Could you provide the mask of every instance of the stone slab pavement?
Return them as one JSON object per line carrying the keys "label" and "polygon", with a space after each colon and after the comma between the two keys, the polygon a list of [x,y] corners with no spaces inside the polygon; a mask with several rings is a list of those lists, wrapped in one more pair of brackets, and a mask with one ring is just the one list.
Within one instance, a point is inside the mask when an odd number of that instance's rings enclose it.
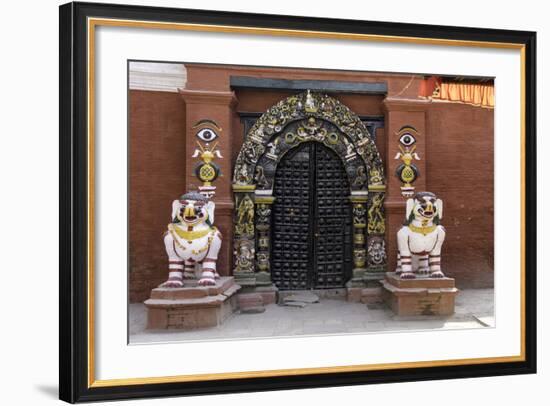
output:
{"label": "stone slab pavement", "polygon": [[384,305],[369,305],[358,303],[350,303],[344,300],[331,298],[323,298],[317,303],[312,303],[302,308],[283,306],[272,304],[266,306],[266,312],[251,314],[234,313],[222,326],[188,331],[174,330],[146,330],[146,307],[142,304],[131,304],[129,308],[129,344],[169,342],[264,338],[312,335],[410,331],[421,330],[490,328],[495,326],[494,297],[494,289],[469,289],[460,291],[456,298],[455,315],[448,317],[420,316],[410,317],[398,317]]}

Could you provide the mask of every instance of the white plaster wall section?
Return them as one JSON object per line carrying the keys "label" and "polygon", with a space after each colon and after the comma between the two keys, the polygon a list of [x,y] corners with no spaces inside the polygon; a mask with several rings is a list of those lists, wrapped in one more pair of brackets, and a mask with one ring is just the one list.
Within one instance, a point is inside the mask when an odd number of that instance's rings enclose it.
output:
{"label": "white plaster wall section", "polygon": [[130,90],[161,91],[166,92],[175,92],[186,87],[187,79],[187,71],[185,65],[180,63],[169,63],[143,62],[129,61],[129,86]]}

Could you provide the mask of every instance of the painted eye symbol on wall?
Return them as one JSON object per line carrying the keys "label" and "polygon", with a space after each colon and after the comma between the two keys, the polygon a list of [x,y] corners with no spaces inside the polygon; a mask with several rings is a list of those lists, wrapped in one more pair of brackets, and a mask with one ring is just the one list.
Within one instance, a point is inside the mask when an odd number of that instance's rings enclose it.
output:
{"label": "painted eye symbol on wall", "polygon": [[198,138],[205,142],[210,142],[216,139],[219,136],[214,131],[208,128],[204,128],[199,131],[196,135]]}
{"label": "painted eye symbol on wall", "polygon": [[409,133],[405,133],[399,138],[399,142],[403,145],[405,146],[409,146],[413,145],[416,141],[415,137],[413,136]]}

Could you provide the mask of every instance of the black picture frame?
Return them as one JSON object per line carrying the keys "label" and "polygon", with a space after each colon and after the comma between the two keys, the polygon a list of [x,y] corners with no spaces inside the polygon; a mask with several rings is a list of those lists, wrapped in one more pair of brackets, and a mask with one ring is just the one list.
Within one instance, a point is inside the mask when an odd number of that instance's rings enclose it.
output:
{"label": "black picture frame", "polygon": [[[59,47],[60,51],[60,241],[59,307],[60,399],[71,403],[87,401],[259,391],[412,381],[536,373],[536,32],[366,21],[239,13],[152,7],[83,3],[68,3],[60,7]],[[525,158],[523,199],[525,207],[523,222],[525,230],[524,332],[524,359],[516,362],[500,362],[480,364],[406,368],[357,372],[319,373],[312,374],[186,382],[157,383],[95,387],[89,383],[88,320],[87,312],[89,288],[86,276],[88,263],[87,240],[88,231],[87,152],[87,79],[88,59],[86,51],[87,37],[87,21],[89,17],[219,25],[332,32],[389,36],[519,44],[524,51],[524,138]]]}

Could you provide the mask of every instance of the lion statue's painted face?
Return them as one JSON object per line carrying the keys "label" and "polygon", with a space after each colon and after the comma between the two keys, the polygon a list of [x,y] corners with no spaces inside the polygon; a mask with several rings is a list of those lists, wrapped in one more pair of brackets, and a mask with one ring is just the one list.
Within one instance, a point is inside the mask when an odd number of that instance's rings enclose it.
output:
{"label": "lion statue's painted face", "polygon": [[180,200],[180,208],[178,212],[177,217],[180,221],[189,225],[195,225],[204,222],[208,217],[208,212],[206,209],[206,203],[202,201],[190,200]]}
{"label": "lion statue's painted face", "polygon": [[441,199],[438,199],[435,194],[428,192],[418,192],[413,199],[409,199],[407,202],[407,218],[411,218],[411,213],[417,220],[429,220],[437,222],[442,219],[443,205]]}
{"label": "lion statue's painted face", "polygon": [[172,204],[172,221],[175,223],[181,223],[190,226],[195,226],[205,222],[209,225],[212,225],[214,218],[214,212],[215,204],[203,196],[195,192],[190,192],[181,196],[178,200],[174,200]]}
{"label": "lion statue's painted face", "polygon": [[436,215],[437,209],[435,205],[436,201],[435,196],[431,195],[425,195],[415,198],[416,201],[415,210],[417,215],[422,217],[431,219]]}

